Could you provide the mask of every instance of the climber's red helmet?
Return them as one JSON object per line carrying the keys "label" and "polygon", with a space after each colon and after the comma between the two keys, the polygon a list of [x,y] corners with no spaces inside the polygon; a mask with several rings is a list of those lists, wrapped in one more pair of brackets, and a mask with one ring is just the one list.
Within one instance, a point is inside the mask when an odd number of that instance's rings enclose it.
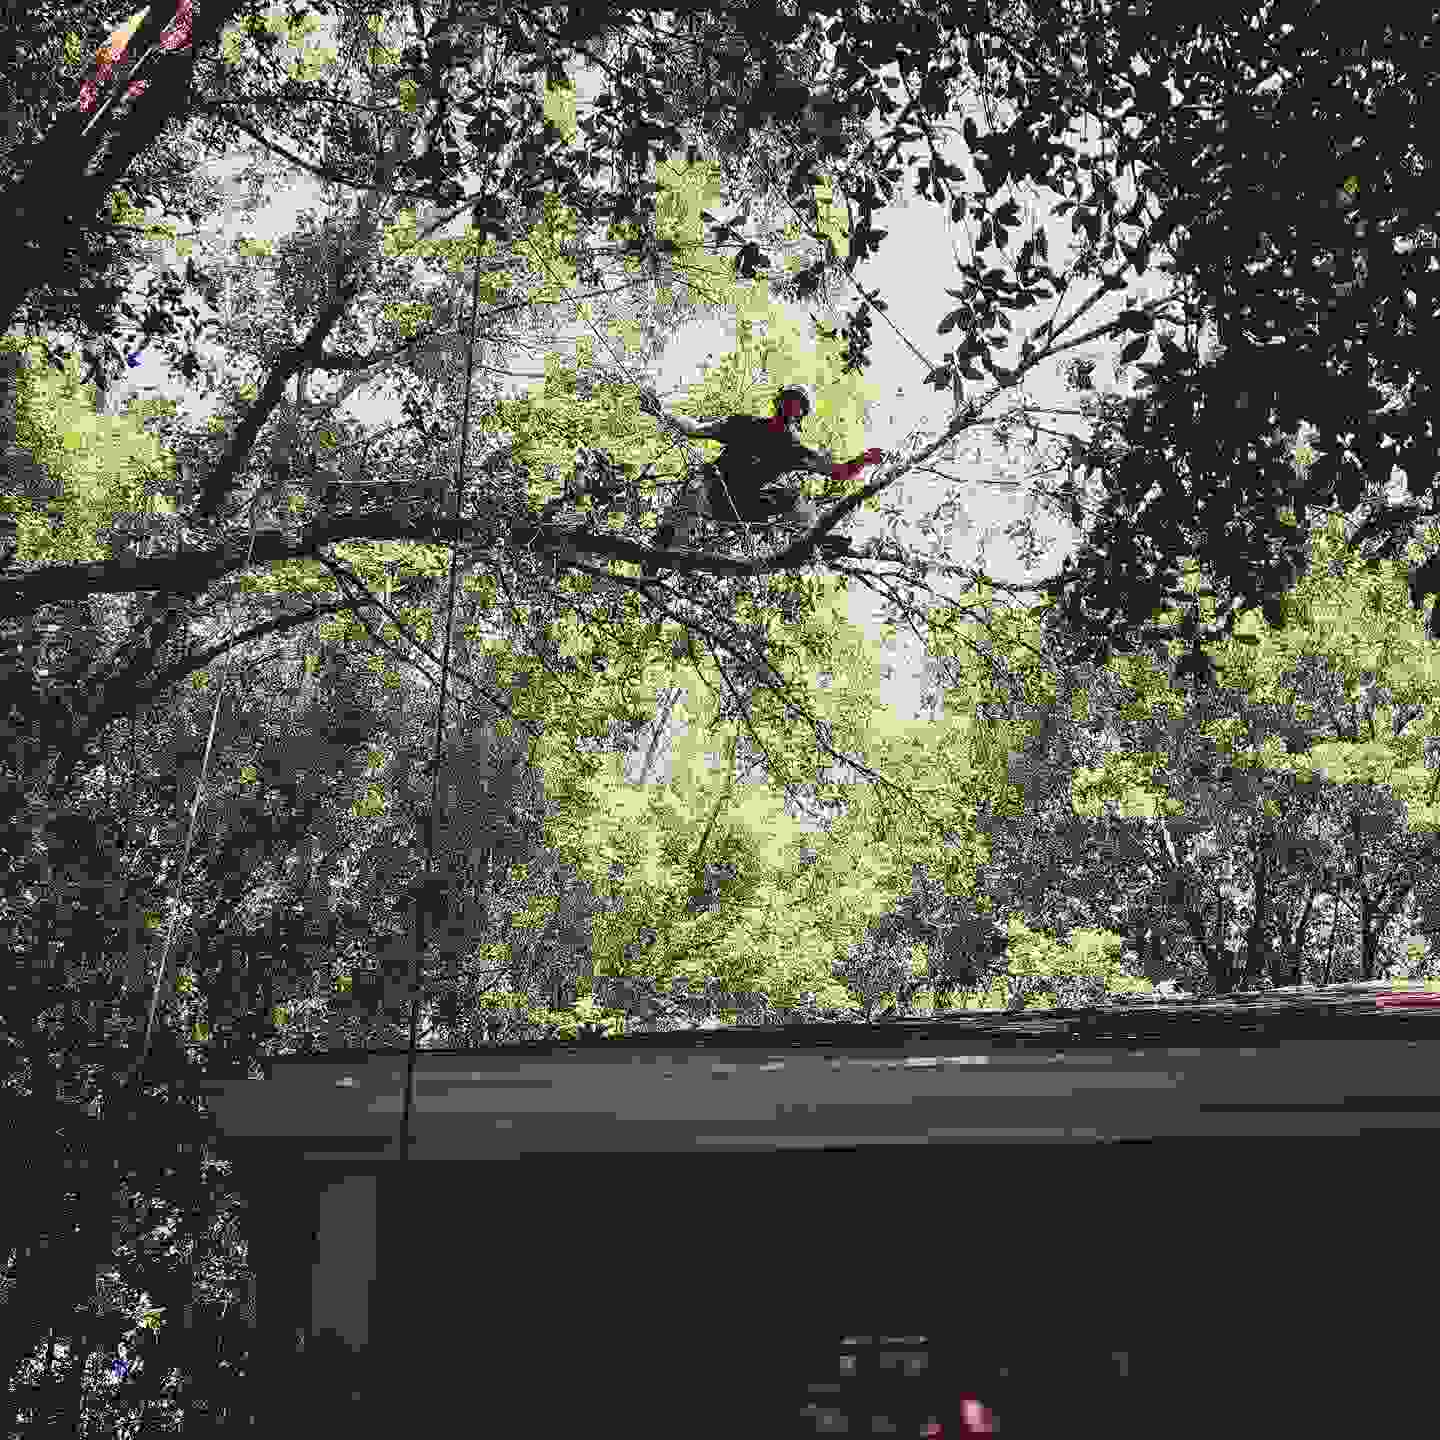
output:
{"label": "climber's red helmet", "polygon": [[775,406],[776,416],[786,421],[801,421],[813,411],[813,401],[808,387],[796,384],[783,386],[776,395]]}

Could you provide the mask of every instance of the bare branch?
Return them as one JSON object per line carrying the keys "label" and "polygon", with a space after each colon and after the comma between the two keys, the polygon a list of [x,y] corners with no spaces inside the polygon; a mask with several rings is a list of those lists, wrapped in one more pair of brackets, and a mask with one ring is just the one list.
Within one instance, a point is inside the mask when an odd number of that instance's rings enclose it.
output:
{"label": "bare branch", "polygon": [[260,623],[206,650],[193,652],[169,668],[159,672],[144,688],[127,694],[125,708],[145,704],[188,676],[222,655],[252,641],[271,634],[281,634],[314,621],[325,615],[341,613],[350,607],[346,602],[326,605],[317,605],[302,613],[281,615]]}
{"label": "bare branch", "polygon": [[392,173],[413,139],[414,122],[398,127],[387,150],[377,161],[380,185],[364,202],[339,255],[335,256],[335,287],[331,299],[322,309],[303,344],[283,352],[272,369],[259,396],[241,422],[220,463],[206,477],[199,495],[196,514],[203,519],[217,515],[242,464],[251,452],[261,427],[283,398],[289,379],[303,368],[314,368],[326,337],[337,324],[357,295],[366,246],[377,230],[382,199]]}
{"label": "bare branch", "polygon": [[259,145],[279,158],[327,183],[373,194],[386,193],[403,200],[424,201],[434,204],[439,203],[435,196],[426,192],[401,190],[388,187],[383,181],[377,184],[369,184],[338,174],[323,166],[304,160],[235,116],[226,105],[212,102],[201,102],[193,106],[195,113],[208,116],[249,136]]}

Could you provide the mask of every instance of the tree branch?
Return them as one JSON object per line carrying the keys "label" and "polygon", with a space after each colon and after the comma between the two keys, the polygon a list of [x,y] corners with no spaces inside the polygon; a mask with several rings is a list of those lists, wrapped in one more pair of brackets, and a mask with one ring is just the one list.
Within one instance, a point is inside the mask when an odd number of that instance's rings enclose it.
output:
{"label": "tree branch", "polygon": [[[138,156],[149,149],[168,124],[192,108],[191,81],[196,56],[215,41],[223,27],[243,8],[243,0],[209,0],[195,10],[190,50],[154,54],[149,87],[132,101],[123,126],[117,129],[96,124],[85,134],[86,116],[75,110],[64,112],[40,142],[22,180],[8,195],[11,216],[24,221],[18,228],[28,236],[55,237],[92,224],[103,208],[104,200]],[[0,330],[8,331],[46,266],[53,264],[54,254],[44,247],[13,245],[0,291]],[[137,36],[158,34],[167,18],[157,6],[137,34],[135,55],[146,42]],[[99,169],[90,168],[108,141]]]}
{"label": "tree branch", "polygon": [[234,116],[225,105],[214,103],[201,103],[193,106],[195,113],[206,116],[242,132],[279,158],[314,176],[325,183],[369,193],[385,192],[404,200],[423,201],[433,204],[442,203],[433,195],[422,192],[389,189],[382,184],[369,184],[340,175],[297,156],[249,125]]}
{"label": "tree branch", "polygon": [[[238,533],[214,548],[135,560],[129,557],[93,564],[49,566],[0,583],[0,617],[30,614],[45,605],[58,604],[100,593],[168,592],[178,596],[195,596],[228,575],[281,562],[316,557],[324,546],[353,541],[402,541],[447,545],[451,538],[441,516],[419,520],[394,513],[402,507],[394,504],[383,512],[327,518],[293,541],[277,531],[256,534],[248,566],[249,532]],[[582,554],[639,564],[657,560],[666,570],[731,575],[763,574],[802,568],[815,548],[808,535],[771,560],[739,561],[723,555],[661,550],[616,536],[554,524],[502,521],[498,532],[470,538],[466,547],[475,562],[500,539],[515,548]],[[414,506],[414,496],[406,494],[402,500]]]}
{"label": "tree branch", "polygon": [[126,707],[143,705],[195,671],[200,669],[216,658],[249,642],[269,634],[280,634],[314,621],[325,615],[341,613],[352,608],[350,601],[315,606],[303,613],[282,615],[260,623],[243,632],[204,651],[192,652],[174,665],[158,673],[144,689],[131,692],[126,698]]}
{"label": "tree branch", "polygon": [[404,124],[395,132],[385,152],[377,158],[379,186],[363,203],[335,263],[335,290],[301,345],[281,353],[258,398],[242,420],[220,463],[208,474],[201,489],[196,514],[206,520],[217,515],[237,473],[252,449],[261,427],[282,399],[290,377],[318,360],[323,342],[354,300],[367,248],[377,229],[382,199],[389,193],[388,183],[404,151],[409,149],[414,135],[414,124]]}

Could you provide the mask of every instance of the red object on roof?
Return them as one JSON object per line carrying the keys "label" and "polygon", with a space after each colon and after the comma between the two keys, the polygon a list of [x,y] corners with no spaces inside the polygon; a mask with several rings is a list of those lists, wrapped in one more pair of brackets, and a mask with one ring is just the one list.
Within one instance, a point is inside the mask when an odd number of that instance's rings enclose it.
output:
{"label": "red object on roof", "polygon": [[[993,1413],[973,1395],[962,1395],[959,1405],[959,1422],[956,1434],[960,1437],[987,1436],[995,1433]],[[945,1432],[943,1425],[932,1423],[926,1427],[925,1434],[926,1440],[944,1440]]]}
{"label": "red object on roof", "polygon": [[1430,991],[1409,992],[1397,991],[1376,995],[1376,1007],[1413,1007],[1440,1006],[1440,992]]}

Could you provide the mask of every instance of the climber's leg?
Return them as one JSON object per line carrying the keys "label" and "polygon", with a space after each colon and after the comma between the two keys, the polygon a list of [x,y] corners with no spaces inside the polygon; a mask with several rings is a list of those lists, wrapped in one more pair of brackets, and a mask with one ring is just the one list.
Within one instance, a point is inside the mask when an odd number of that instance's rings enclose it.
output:
{"label": "climber's leg", "polygon": [[[657,529],[655,540],[658,549],[687,548],[692,542],[700,521],[710,511],[706,499],[706,490],[703,484],[688,484],[665,512]],[[662,568],[652,561],[642,565],[642,575],[651,579]]]}
{"label": "climber's leg", "polygon": [[819,521],[819,508],[815,501],[798,493],[790,509],[782,513],[778,518],[784,522],[810,529]]}
{"label": "climber's leg", "polygon": [[817,504],[805,496],[799,485],[777,484],[766,487],[757,495],[749,518],[792,526],[813,526],[819,515]]}

